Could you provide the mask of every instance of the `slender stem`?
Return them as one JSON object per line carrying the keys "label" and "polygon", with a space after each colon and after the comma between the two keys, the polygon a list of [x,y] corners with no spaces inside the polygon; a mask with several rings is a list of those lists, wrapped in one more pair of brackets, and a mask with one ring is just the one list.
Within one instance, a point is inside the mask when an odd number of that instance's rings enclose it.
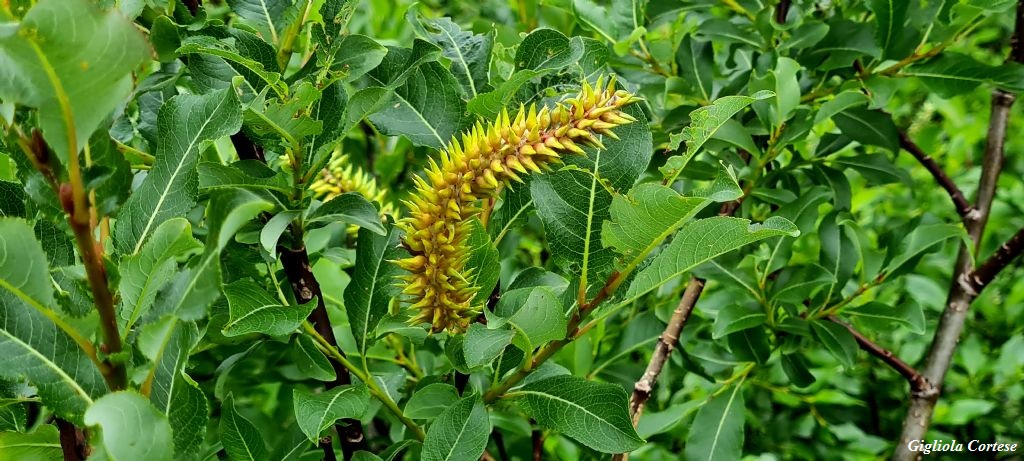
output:
{"label": "slender stem", "polygon": [[880,359],[880,360],[888,365],[907,380],[910,385],[912,393],[917,394],[926,395],[938,392],[937,388],[932,385],[923,375],[914,368],[899,358],[891,351],[875,343],[866,337],[851,325],[842,321],[834,316],[827,316],[828,320],[844,327],[853,335],[861,349]]}
{"label": "slender stem", "polygon": [[333,360],[344,367],[361,381],[365,383],[370,393],[376,398],[410,430],[418,440],[422,441],[425,436],[423,429],[413,421],[404,415],[404,413],[390,397],[390,396],[379,387],[371,375],[365,374],[342,353],[337,347],[330,343],[308,322],[303,322],[303,328],[317,343],[324,352]]}
{"label": "slender stem", "polygon": [[899,135],[900,146],[918,160],[931,174],[939,185],[947,192],[954,204],[958,213],[961,217],[966,219],[974,209],[962,192],[936,161],[929,155],[922,151],[920,147],[912,141],[906,133],[901,131]]}
{"label": "slender stem", "polygon": [[629,404],[630,413],[634,426],[638,423],[644,407],[652,392],[656,382],[672,352],[678,343],[680,334],[704,288],[705,282],[699,278],[692,278],[657,343],[653,354],[644,373],[636,383]]}

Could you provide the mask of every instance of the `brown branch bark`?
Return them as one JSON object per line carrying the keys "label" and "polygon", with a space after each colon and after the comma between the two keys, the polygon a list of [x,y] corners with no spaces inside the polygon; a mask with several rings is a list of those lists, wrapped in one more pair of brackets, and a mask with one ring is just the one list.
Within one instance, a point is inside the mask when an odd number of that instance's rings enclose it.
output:
{"label": "brown branch bark", "polygon": [[678,342],[680,334],[705,286],[704,280],[695,277],[692,278],[657,343],[651,359],[645,371],[639,380],[635,383],[634,388],[629,404],[630,413],[634,426],[638,424],[644,407],[652,392],[655,384],[667,361]]}
{"label": "brown branch bark", "polygon": [[975,209],[966,198],[963,193],[952,180],[931,156],[927,154],[917,145],[912,141],[906,133],[901,131],[899,134],[899,140],[901,148],[907,151],[919,161],[931,174],[939,185],[944,189],[950,197],[958,213],[962,218],[967,219],[968,215]]}
{"label": "brown branch bark", "polygon": [[[970,305],[979,293],[972,280],[975,268],[972,261],[970,248],[962,243],[956,264],[946,305],[935,334],[923,370],[924,377],[938,389],[933,395],[912,395],[900,438],[897,443],[892,459],[898,461],[910,461],[918,458],[918,453],[909,450],[908,443],[913,440],[924,439],[947,372],[964,326]],[[997,180],[1004,161],[1004,145],[1010,109],[1015,101],[1015,95],[997,89],[993,92],[991,112],[986,146],[982,162],[982,170],[975,206],[976,210],[965,221],[967,232],[976,253],[981,245],[984,231],[995,194]],[[1024,62],[1024,0],[1018,2],[1015,23],[1017,27],[1011,40],[1011,51],[1008,61]]]}
{"label": "brown branch bark", "polygon": [[785,24],[791,5],[791,0],[780,0],[776,7],[774,11],[775,15],[775,22],[779,24]]}
{"label": "brown branch bark", "polygon": [[930,395],[938,391],[923,375],[914,368],[896,356],[889,350],[875,343],[865,336],[850,324],[842,321],[834,316],[828,316],[827,319],[846,328],[854,337],[861,349],[869,353],[888,365],[907,380],[913,394]]}
{"label": "brown branch bark", "polygon": [[539,429],[535,429],[531,432],[532,448],[532,461],[542,461],[543,457],[543,432]]}
{"label": "brown branch bark", "polygon": [[184,5],[186,6],[192,16],[194,16],[197,14],[200,4],[201,0],[183,0]]}
{"label": "brown branch bark", "polygon": [[1024,252],[1024,228],[1022,228],[1006,242],[998,248],[996,252],[992,255],[973,272],[969,280],[975,291],[979,293],[997,276],[999,272],[1008,266],[1013,260]]}
{"label": "brown branch bark", "polygon": [[59,439],[63,454],[64,461],[82,461],[86,460],[89,454],[88,446],[82,431],[70,422],[59,418],[55,418],[55,423],[59,432]]}
{"label": "brown branch bark", "polygon": [[[290,248],[282,245],[278,248],[283,268],[297,302],[301,304],[307,303],[316,298],[317,305],[307,318],[317,332],[321,336],[332,346],[340,350],[329,319],[322,290],[312,271],[308,253],[302,241],[302,232],[292,223],[291,228],[297,248]],[[357,451],[365,447],[365,438],[360,421],[353,419],[342,419],[336,426],[344,459],[349,459]],[[262,149],[241,132],[231,136],[231,140],[240,159],[257,160],[265,163]],[[328,389],[352,383],[349,370],[336,361],[332,361],[332,366],[336,374],[336,379],[326,384]]]}

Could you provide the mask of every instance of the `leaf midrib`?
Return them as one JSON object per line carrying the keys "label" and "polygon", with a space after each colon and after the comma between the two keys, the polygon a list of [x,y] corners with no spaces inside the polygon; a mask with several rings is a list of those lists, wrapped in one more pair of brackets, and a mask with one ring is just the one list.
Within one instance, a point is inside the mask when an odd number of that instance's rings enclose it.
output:
{"label": "leaf midrib", "polygon": [[154,221],[169,193],[171,186],[177,178],[187,159],[189,154],[198,142],[207,127],[213,120],[213,115],[219,112],[222,106],[229,98],[222,98],[217,104],[213,111],[210,112],[211,116],[207,117],[200,128],[190,142],[188,146],[183,152],[171,176],[164,186],[164,190],[160,195],[156,205],[153,210],[132,252],[133,255],[138,253],[151,229]]}

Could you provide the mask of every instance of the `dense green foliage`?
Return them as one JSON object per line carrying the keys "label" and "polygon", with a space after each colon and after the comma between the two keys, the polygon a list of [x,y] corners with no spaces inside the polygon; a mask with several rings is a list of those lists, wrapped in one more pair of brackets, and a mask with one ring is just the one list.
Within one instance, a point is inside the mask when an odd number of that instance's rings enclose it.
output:
{"label": "dense green foliage", "polygon": [[[1024,89],[1024,59],[1008,59],[1017,3],[1010,0],[0,0],[0,460],[606,459],[621,452],[639,460],[878,459],[901,446],[900,432],[913,393],[891,357],[867,353],[873,344],[905,362],[902,372],[922,366],[947,304],[959,251],[981,241],[973,257],[979,264],[1024,226],[1024,117],[1009,116],[1008,153],[981,239],[969,232],[932,162],[966,192],[969,208],[999,134],[989,109]],[[1013,254],[973,302],[926,438],[1024,443],[1024,268]],[[433,303],[459,293],[451,328],[433,316]]]}

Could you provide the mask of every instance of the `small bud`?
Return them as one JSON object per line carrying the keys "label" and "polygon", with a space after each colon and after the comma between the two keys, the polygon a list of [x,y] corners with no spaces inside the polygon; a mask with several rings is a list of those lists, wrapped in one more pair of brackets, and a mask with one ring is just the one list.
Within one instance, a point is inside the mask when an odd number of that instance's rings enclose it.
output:
{"label": "small bud", "polygon": [[67,214],[72,215],[74,214],[75,208],[73,197],[72,186],[68,183],[62,183],[59,187],[58,196],[63,209]]}

